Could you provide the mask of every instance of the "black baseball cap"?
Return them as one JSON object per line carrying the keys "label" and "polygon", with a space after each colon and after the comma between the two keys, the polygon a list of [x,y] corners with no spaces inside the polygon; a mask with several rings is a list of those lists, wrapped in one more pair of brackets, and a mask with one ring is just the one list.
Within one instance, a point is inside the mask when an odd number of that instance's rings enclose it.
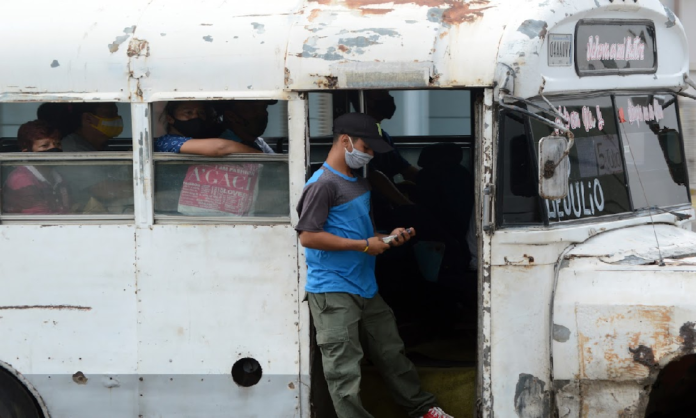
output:
{"label": "black baseball cap", "polygon": [[334,120],[333,129],[333,134],[345,134],[362,139],[375,153],[385,153],[393,150],[393,147],[387,143],[382,136],[380,126],[376,120],[367,114],[359,113],[347,113],[340,116]]}

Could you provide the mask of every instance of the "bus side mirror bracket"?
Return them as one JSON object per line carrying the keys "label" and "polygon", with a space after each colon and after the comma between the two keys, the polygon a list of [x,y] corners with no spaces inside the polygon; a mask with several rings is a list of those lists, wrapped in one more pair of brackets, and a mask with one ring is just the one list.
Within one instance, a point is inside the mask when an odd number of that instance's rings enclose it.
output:
{"label": "bus side mirror bracket", "polygon": [[568,193],[568,176],[570,168],[570,162],[568,156],[569,151],[573,144],[572,136],[569,140],[563,136],[554,135],[543,137],[539,142],[539,159],[538,166],[539,170],[538,174],[539,182],[539,196],[545,199],[554,200],[565,198]]}

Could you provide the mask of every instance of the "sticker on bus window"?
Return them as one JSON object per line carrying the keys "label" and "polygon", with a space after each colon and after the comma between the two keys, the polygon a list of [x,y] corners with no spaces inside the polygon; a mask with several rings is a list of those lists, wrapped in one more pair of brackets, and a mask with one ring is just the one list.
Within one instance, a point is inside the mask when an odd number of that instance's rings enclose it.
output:
{"label": "sticker on bus window", "polygon": [[575,53],[576,71],[579,76],[615,75],[622,74],[654,74],[657,70],[657,47],[655,26],[653,22],[646,20],[597,19],[584,19],[579,22],[576,28]]}
{"label": "sticker on bus window", "polygon": [[204,165],[194,165],[189,167],[184,180],[180,195],[178,206],[178,212],[187,215],[194,215],[249,216],[253,211],[258,185],[258,181],[262,166],[257,163],[230,163],[226,164]]}

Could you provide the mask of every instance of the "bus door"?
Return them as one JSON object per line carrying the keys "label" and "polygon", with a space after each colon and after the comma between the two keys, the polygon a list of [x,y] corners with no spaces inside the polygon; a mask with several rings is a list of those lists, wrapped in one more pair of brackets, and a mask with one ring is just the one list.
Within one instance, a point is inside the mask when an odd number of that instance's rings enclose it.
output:
{"label": "bus door", "polygon": [[[398,226],[415,227],[416,237],[411,244],[390,250],[377,257],[376,275],[380,293],[393,310],[408,355],[418,369],[424,388],[436,394],[443,408],[456,416],[470,416],[474,408],[477,349],[477,288],[476,267],[471,264],[476,252],[476,226],[474,218],[476,164],[479,132],[475,128],[483,104],[480,90],[365,90],[341,90],[329,93],[323,92],[309,93],[310,155],[310,175],[322,165],[332,144],[332,120],[345,112],[362,110],[379,120],[383,134],[398,152],[375,156],[366,173],[372,187],[372,208],[376,230],[387,234]],[[376,369],[367,362],[363,369],[363,403],[375,416],[390,417],[404,413],[393,402]],[[318,361],[313,361],[313,404],[318,415],[331,417],[333,412]],[[315,347],[316,360],[320,355]]]}

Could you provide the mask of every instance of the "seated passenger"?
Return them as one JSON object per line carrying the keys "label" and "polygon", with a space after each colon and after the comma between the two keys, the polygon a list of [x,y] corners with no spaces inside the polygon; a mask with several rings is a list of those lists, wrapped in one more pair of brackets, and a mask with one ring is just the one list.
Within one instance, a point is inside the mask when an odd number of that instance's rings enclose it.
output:
{"label": "seated passenger", "polygon": [[[4,213],[25,214],[62,214],[68,212],[70,204],[67,189],[62,178],[53,168],[43,165],[28,165],[18,167],[10,173],[3,188],[2,200]],[[22,152],[61,152],[60,131],[43,121],[36,120],[23,124],[18,131],[18,145]]]}
{"label": "seated passenger", "polygon": [[106,149],[109,140],[121,134],[123,130],[123,121],[119,114],[115,103],[79,103],[72,106],[72,116],[75,122],[77,129],[72,133],[64,137],[62,143],[65,152],[87,152],[102,151]]}
{"label": "seated passenger", "polygon": [[71,110],[73,106],[71,103],[55,103],[49,102],[41,104],[37,110],[37,119],[46,122],[60,131],[62,138],[72,133],[76,130],[75,122],[76,122],[72,116]]}
{"label": "seated passenger", "polygon": [[154,146],[154,151],[192,154],[210,156],[222,156],[235,153],[260,153],[260,150],[236,141],[219,138],[208,138],[208,127],[207,123],[208,114],[205,103],[196,101],[183,101],[181,102],[168,102],[162,115],[167,127],[167,134],[155,139]]}
{"label": "seated passenger", "polygon": [[223,119],[223,124],[226,129],[220,136],[222,138],[235,141],[269,154],[274,154],[273,149],[260,137],[266,129],[268,124],[268,115],[267,106],[277,103],[277,100],[230,100],[222,103],[220,107],[222,111]]}

